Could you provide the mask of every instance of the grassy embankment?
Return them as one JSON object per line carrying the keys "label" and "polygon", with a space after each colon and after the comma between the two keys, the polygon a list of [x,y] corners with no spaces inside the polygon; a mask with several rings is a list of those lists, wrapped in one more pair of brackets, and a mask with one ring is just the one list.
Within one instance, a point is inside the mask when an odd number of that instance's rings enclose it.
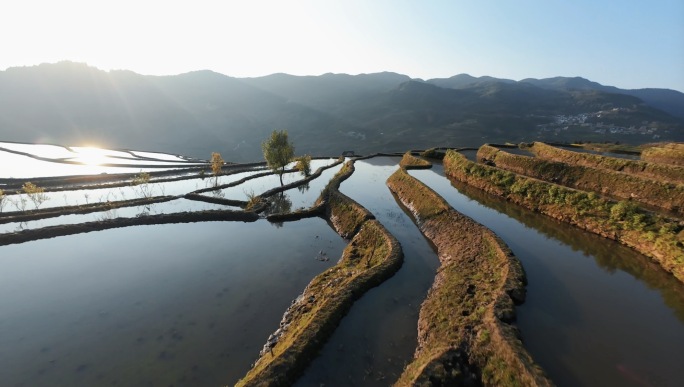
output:
{"label": "grassy embankment", "polygon": [[489,230],[454,210],[436,193],[408,174],[402,168],[388,179],[388,186],[411,212],[420,229],[437,247],[441,265],[432,287],[420,310],[418,347],[413,360],[406,368],[396,385],[484,385],[488,386],[547,385],[552,384],[523,347],[515,327],[510,324],[515,318],[514,302],[523,302],[525,294],[525,279],[523,270],[519,262],[501,240]]}
{"label": "grassy embankment", "polygon": [[420,169],[428,169],[432,167],[432,165],[429,161],[413,156],[410,152],[406,152],[403,156],[399,164],[401,168]]}
{"label": "grassy embankment", "polygon": [[652,258],[681,281],[684,282],[684,227],[674,220],[642,210],[632,203],[624,201],[617,202],[603,198],[594,193],[577,190],[540,180],[523,176],[494,167],[473,163],[457,152],[449,150],[444,159],[444,167],[446,174],[460,181],[517,204],[619,242],[633,248],[643,254]]}
{"label": "grassy embankment", "polygon": [[152,225],[182,223],[189,223],[213,221],[234,221],[253,222],[259,219],[258,215],[252,212],[225,210],[207,210],[205,211],[185,212],[166,214],[159,214],[128,218],[117,218],[100,220],[81,223],[50,226],[34,229],[27,229],[15,232],[0,234],[0,246],[70,235],[110,229],[142,225]]}
{"label": "grassy embankment", "polygon": [[[612,272],[616,270],[620,270],[640,279],[650,288],[658,291],[664,301],[683,322],[684,320],[684,285],[671,274],[665,271],[652,259],[636,252],[629,252],[623,250],[633,250],[628,247],[616,245],[607,241],[602,241],[602,237],[593,233],[588,233],[552,218],[517,205],[513,205],[505,200],[459,181],[452,179],[451,183],[459,192],[467,197],[516,220],[529,228],[535,229],[539,232],[550,238],[556,239],[587,256],[593,256],[596,264],[603,269]],[[626,259],[624,254],[629,254],[631,258]]]}
{"label": "grassy embankment", "polygon": [[0,212],[0,224],[15,222],[26,222],[34,220],[56,217],[73,214],[85,214],[106,211],[125,207],[140,206],[166,202],[176,199],[174,196],[155,196],[157,197],[131,199],[111,202],[101,202],[77,205],[73,206],[64,206],[39,209],[34,209],[22,211],[6,211]]}
{"label": "grassy embankment", "polygon": [[590,191],[620,199],[634,201],[669,211],[684,217],[684,184],[676,184],[654,180],[619,172],[544,160],[533,157],[512,154],[488,145],[482,145],[477,154],[477,160],[519,174],[586,191]]}
{"label": "grassy embankment", "polygon": [[576,152],[559,148],[539,142],[535,142],[532,146],[525,148],[532,152],[539,158],[546,160],[594,168],[617,171],[627,173],[665,182],[678,183],[684,183],[684,167],[680,166],[668,165],[649,162],[644,161],[610,157],[588,153]]}
{"label": "grassy embankment", "polygon": [[645,161],[667,164],[682,166],[684,166],[684,143],[669,143],[650,147],[644,149],[641,154],[641,159]]}
{"label": "grassy embankment", "polygon": [[354,236],[337,264],[314,278],[284,314],[280,327],[269,339],[255,365],[236,385],[241,386],[277,386],[293,384],[333,331],[354,301],[371,288],[378,285],[391,276],[401,267],[403,256],[398,241],[364,208],[338,191],[340,182],[353,173],[353,163],[348,161],[323,191],[318,201],[325,203],[327,217],[341,236]]}

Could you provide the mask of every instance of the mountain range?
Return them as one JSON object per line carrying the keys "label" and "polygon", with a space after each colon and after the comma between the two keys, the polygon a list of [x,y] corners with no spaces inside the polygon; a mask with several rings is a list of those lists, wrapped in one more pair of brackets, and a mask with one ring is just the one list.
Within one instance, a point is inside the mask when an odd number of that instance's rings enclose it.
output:
{"label": "mountain range", "polygon": [[261,160],[260,144],[273,129],[287,129],[298,154],[334,155],[350,149],[359,153],[400,151],[436,146],[478,146],[485,142],[546,140],[551,141],[593,140],[638,143],[667,140],[684,141],[684,93],[667,89],[624,90],[579,78],[526,79],[518,81],[462,74],[449,78],[423,80],[389,72],[357,75],[329,74],[318,76],[298,76],[278,74],[254,78],[236,78],[206,70],[171,76],[147,76],[124,70],[104,71],[80,63],[62,62],[28,67],[15,67],[0,72],[0,141],[53,143],[68,145],[95,144],[110,148],[140,149],[183,154],[204,158],[214,151],[222,152],[224,159],[237,162]]}

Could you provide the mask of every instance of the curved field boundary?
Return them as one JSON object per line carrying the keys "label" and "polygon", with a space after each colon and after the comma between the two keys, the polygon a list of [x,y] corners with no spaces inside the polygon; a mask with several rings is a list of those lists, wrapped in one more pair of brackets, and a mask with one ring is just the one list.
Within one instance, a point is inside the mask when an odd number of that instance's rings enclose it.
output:
{"label": "curved field boundary", "polygon": [[358,230],[344,251],[340,260],[337,264],[314,278],[284,314],[279,328],[269,337],[254,366],[236,385],[240,386],[281,386],[292,385],[315,356],[355,301],[371,288],[380,284],[395,273],[402,266],[403,256],[400,244],[378,221],[371,218],[363,207],[338,191],[340,182],[348,177],[353,170],[353,161],[349,161],[331,181],[321,195],[320,202],[326,206],[326,214],[340,235],[348,235],[350,230]]}
{"label": "curved field boundary", "polygon": [[413,216],[420,230],[437,248],[441,265],[432,287],[421,308],[419,323],[419,341],[413,362],[408,365],[396,385],[401,386],[428,385],[479,385],[492,386],[509,385],[548,386],[552,384],[522,345],[517,328],[510,324],[515,318],[514,302],[523,302],[525,295],[525,277],[521,264],[504,243],[491,231],[451,208],[440,196],[400,168],[388,179],[387,184]]}
{"label": "curved field boundary", "polygon": [[588,153],[576,152],[559,148],[540,142],[534,142],[528,149],[541,159],[569,164],[615,171],[627,173],[665,182],[680,183],[684,183],[684,167],[654,163],[644,161],[610,157]]}
{"label": "curved field boundary", "polygon": [[488,145],[483,145],[477,153],[478,161],[523,175],[586,191],[591,191],[620,199],[630,200],[672,212],[680,216],[684,216],[684,185],[678,185],[654,180],[619,172],[557,162],[542,160],[537,158],[512,154]]}
{"label": "curved field boundary", "polygon": [[[132,185],[132,180],[140,173],[128,173],[126,174],[106,174],[85,176],[38,178],[12,179],[0,179],[0,184],[5,180],[12,180],[7,186],[6,191],[17,193],[21,193],[22,186],[25,182],[30,181],[39,185],[47,192],[53,192],[83,190],[114,188],[124,187]],[[149,184],[163,183],[202,178],[209,179],[215,177],[210,174],[201,174],[207,168],[183,168],[182,170],[178,170],[158,172],[148,172],[151,178]],[[219,176],[225,176],[245,172],[257,170],[256,167],[260,167],[262,163],[255,166],[251,166],[244,164],[225,166],[224,169],[230,168],[229,173],[223,173]],[[174,175],[170,177],[163,177],[168,175]],[[215,188],[211,187],[210,190]]]}
{"label": "curved field boundary", "polygon": [[669,143],[658,146],[649,147],[644,149],[641,154],[641,159],[645,161],[681,166],[684,166],[684,143]]}
{"label": "curved field boundary", "polygon": [[448,151],[444,159],[444,170],[447,175],[479,189],[530,209],[610,239],[615,240],[651,258],[680,281],[684,282],[684,227],[678,221],[640,210],[635,206],[627,202],[616,202],[602,198],[594,193],[576,190],[485,165],[473,163],[457,152]]}
{"label": "curved field boundary", "polygon": [[178,199],[178,196],[159,196],[155,197],[134,199],[102,203],[94,203],[75,206],[69,206],[55,207],[33,210],[5,212],[0,213],[0,224],[15,222],[23,222],[35,220],[74,214],[84,214],[105,211],[118,208],[146,205],[165,202]]}
{"label": "curved field boundary", "polygon": [[[320,167],[313,173],[304,178],[285,185],[268,190],[254,198],[256,207],[249,209],[255,212],[259,213],[267,209],[268,203],[264,199],[293,188],[298,187],[320,177],[323,171],[337,166],[343,162],[345,158],[341,158],[327,166]],[[273,174],[273,172],[267,172],[260,174],[246,177],[238,181],[212,188],[206,188],[184,195],[186,199],[233,206],[237,206],[245,208],[250,205],[249,201],[212,197],[198,194],[204,192],[208,192],[239,185],[249,180]],[[309,209],[292,212],[282,213],[276,213],[267,215],[266,219],[272,222],[293,221],[309,217],[320,216],[324,210],[323,206],[317,203]],[[288,173],[294,173],[296,170],[289,170]]]}
{"label": "curved field boundary", "polygon": [[324,171],[339,165],[343,162],[345,158],[341,157],[336,161],[326,166],[320,167],[313,173],[309,175],[304,178],[285,185],[268,190],[260,195],[258,195],[264,198],[269,197],[277,193],[283,192],[290,189],[298,187],[307,183],[319,177],[322,173]]}
{"label": "curved field boundary", "polygon": [[[153,164],[127,164],[105,163],[100,164],[101,166],[108,167],[137,168],[147,168],[151,169],[158,168],[184,168],[188,166],[196,167],[200,164],[207,164],[207,161],[168,161],[167,165]],[[0,147],[0,151],[16,154],[32,158],[41,161],[51,162],[72,165],[83,165],[85,163],[66,159],[42,157],[29,153]],[[145,157],[135,157],[132,153],[125,151],[121,151],[131,154],[131,156],[136,158],[129,158],[121,156],[110,156],[110,158],[124,160],[136,161],[136,159],[149,161],[164,162],[163,160],[153,159]],[[78,156],[78,153],[74,153],[74,157]],[[71,150],[70,148],[66,147],[64,148]]]}
{"label": "curved field boundary", "polygon": [[[243,184],[245,182],[254,179],[267,176],[275,174],[271,171],[267,171],[265,172],[259,173],[245,177],[236,181],[231,182],[226,184],[216,185],[216,186],[199,189],[191,192],[193,194],[198,194],[224,189]],[[290,173],[294,172],[294,170],[286,170],[285,173]]]}
{"label": "curved field boundary", "polygon": [[236,200],[210,196],[202,195],[194,193],[189,193],[182,196],[184,198],[188,200],[198,201],[203,202],[222,205],[232,206],[244,208],[248,203],[247,201]]}
{"label": "curved field boundary", "polygon": [[260,219],[256,213],[250,212],[223,210],[207,210],[209,211],[185,212],[170,214],[150,215],[131,218],[119,218],[75,224],[51,226],[35,229],[23,230],[19,232],[0,234],[0,246],[56,237],[131,226],[164,224],[177,223],[188,223],[212,221],[235,221],[252,222]]}

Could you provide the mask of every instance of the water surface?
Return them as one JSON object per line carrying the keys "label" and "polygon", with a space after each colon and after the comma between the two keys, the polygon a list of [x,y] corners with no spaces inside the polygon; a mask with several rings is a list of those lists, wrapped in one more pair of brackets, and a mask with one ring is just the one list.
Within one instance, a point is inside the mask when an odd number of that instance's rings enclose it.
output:
{"label": "water surface", "polygon": [[149,386],[189,385],[196,386],[232,385],[246,373],[269,335],[277,328],[283,312],[314,276],[334,264],[334,258],[327,262],[316,260],[321,250],[331,257],[339,257],[346,243],[321,219],[313,218],[285,224],[277,228],[264,221],[251,223],[233,222],[213,222],[130,227],[62,237],[0,247],[0,378],[2,386],[94,386],[98,385]]}

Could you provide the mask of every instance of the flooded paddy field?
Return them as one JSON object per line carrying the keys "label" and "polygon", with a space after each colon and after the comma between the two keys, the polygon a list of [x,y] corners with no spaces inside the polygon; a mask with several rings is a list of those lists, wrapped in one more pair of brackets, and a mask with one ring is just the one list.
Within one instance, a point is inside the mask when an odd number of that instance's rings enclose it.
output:
{"label": "flooded paddy field", "polygon": [[[104,385],[149,386],[187,385],[200,386],[232,385],[247,372],[270,334],[278,328],[283,313],[316,275],[335,265],[347,243],[320,217],[271,224],[261,216],[250,221],[207,221],[194,223],[142,225],[58,237],[0,246],[0,384],[11,386],[77,386]],[[445,177],[440,163],[429,169],[409,172],[441,195],[452,207],[496,232],[521,261],[528,277],[527,302],[515,308],[524,346],[558,386],[599,385],[677,385],[684,377],[679,356],[684,338],[684,285],[647,258],[616,243],[498,199]],[[355,171],[339,190],[366,208],[401,243],[405,262],[396,274],[358,299],[313,362],[308,366],[297,385],[391,385],[412,358],[416,347],[418,313],[439,265],[434,249],[386,186],[386,178],[398,169],[399,157],[382,157],[355,161]],[[191,174],[178,180],[151,180],[143,185],[57,189],[48,192],[39,209],[61,209],[142,198],[170,197],[166,201],[0,223],[0,234],[114,219],[208,211],[243,212],[240,206],[184,198],[197,190],[204,198],[243,200],[281,186],[280,178],[261,166],[233,169],[220,176]],[[38,172],[26,173],[26,181],[60,165],[68,176],[95,168],[93,173],[143,172],[148,169],[54,162],[82,158],[89,150],[46,145],[0,143],[0,157],[31,159]],[[306,184],[276,194],[288,211],[311,207],[341,166],[337,164]],[[158,152],[107,150],[96,156],[124,165],[208,164]],[[24,196],[27,210],[34,209],[26,194],[9,194],[0,218],[23,211],[15,205]],[[296,183],[306,177],[296,171],[283,174],[283,184]],[[332,165],[337,159],[312,160],[312,170]],[[473,158],[477,151],[463,151]]]}

